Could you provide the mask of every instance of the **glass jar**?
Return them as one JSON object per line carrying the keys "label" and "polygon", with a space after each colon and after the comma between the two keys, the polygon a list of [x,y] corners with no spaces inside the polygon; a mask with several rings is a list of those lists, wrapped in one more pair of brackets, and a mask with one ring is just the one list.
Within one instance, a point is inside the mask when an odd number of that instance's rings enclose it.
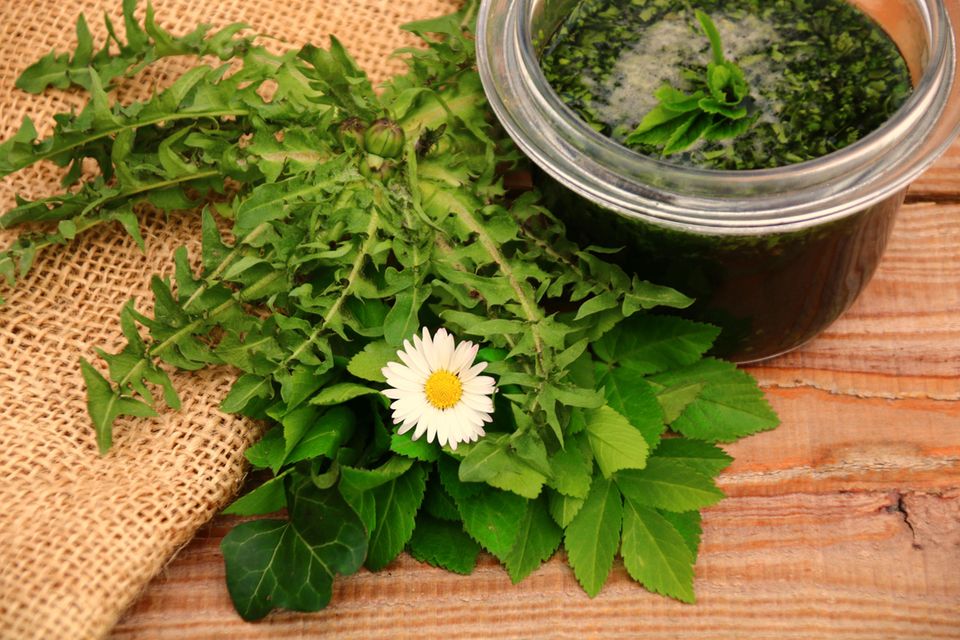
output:
{"label": "glass jar", "polygon": [[715,353],[742,362],[761,360],[792,350],[819,334],[849,307],[871,277],[881,257],[908,184],[946,150],[960,127],[960,87],[956,43],[960,30],[960,0],[860,0],[854,4],[877,21],[898,46],[909,67],[915,89],[904,105],[882,126],[848,147],[813,160],[771,169],[736,171],[706,170],[675,165],[637,153],[594,131],[561,101],[540,69],[538,44],[546,42],[579,0],[483,0],[478,15],[477,51],[479,71],[492,108],[509,135],[546,176],[540,187],[575,239],[581,236],[594,243],[625,247],[618,256],[625,266],[656,283],[670,285],[698,300],[688,311],[691,317],[719,325],[723,330]]}

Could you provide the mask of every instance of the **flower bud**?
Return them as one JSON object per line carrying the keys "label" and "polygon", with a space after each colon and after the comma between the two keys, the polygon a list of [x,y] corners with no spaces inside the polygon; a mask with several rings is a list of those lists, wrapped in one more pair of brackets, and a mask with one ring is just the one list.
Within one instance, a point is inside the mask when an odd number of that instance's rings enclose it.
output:
{"label": "flower bud", "polygon": [[393,160],[383,158],[374,154],[369,154],[359,160],[359,171],[362,176],[371,179],[378,179],[382,181],[393,176],[396,173],[397,165]]}
{"label": "flower bud", "polygon": [[394,121],[385,118],[374,121],[366,131],[364,138],[364,147],[367,152],[385,158],[395,158],[401,155],[405,141],[405,136],[402,128]]}
{"label": "flower bud", "polygon": [[342,146],[346,146],[348,138],[354,140],[354,145],[358,148],[362,148],[364,143],[364,134],[367,129],[366,124],[360,119],[356,117],[349,117],[341,122],[338,127],[337,132],[338,140]]}

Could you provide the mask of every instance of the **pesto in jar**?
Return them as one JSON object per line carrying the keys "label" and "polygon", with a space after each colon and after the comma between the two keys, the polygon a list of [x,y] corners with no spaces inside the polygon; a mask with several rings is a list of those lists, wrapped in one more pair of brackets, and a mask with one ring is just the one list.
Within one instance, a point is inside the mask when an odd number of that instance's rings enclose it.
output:
{"label": "pesto in jar", "polygon": [[[540,62],[546,77],[563,101],[595,129],[621,143],[658,103],[655,93],[664,84],[688,92],[696,78],[705,75],[711,48],[694,15],[697,8],[710,16],[722,39],[725,56],[742,69],[750,91],[744,102],[754,121],[749,129],[733,138],[714,141],[700,140],[683,151],[662,157],[672,163],[711,169],[739,170],[775,167],[813,159],[849,145],[880,126],[903,104],[911,90],[909,71],[895,44],[873,20],[843,0],[583,0],[548,41]],[[642,143],[628,146],[645,155],[661,157],[661,148]]]}

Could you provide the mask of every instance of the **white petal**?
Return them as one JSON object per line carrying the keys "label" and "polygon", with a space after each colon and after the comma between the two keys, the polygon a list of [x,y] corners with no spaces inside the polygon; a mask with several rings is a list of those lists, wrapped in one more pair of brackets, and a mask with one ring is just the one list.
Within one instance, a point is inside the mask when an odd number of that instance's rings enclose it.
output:
{"label": "white petal", "polygon": [[424,377],[424,379],[430,375],[431,370],[426,360],[420,350],[410,345],[409,341],[404,342],[405,349],[397,354],[406,365]]}
{"label": "white petal", "polygon": [[455,350],[455,341],[452,335],[451,335],[441,328],[437,333],[434,339],[434,348],[437,353],[439,369],[440,368],[451,372],[451,363]]}
{"label": "white petal", "polygon": [[462,383],[463,389],[465,393],[472,393],[488,395],[493,393],[496,382],[491,376],[478,376]]}
{"label": "white petal", "polygon": [[400,378],[416,382],[424,383],[427,376],[409,367],[399,363],[391,362],[381,371],[386,378]]}
{"label": "white petal", "polygon": [[450,364],[450,371],[459,376],[468,368],[471,366],[480,347],[469,341],[464,341],[457,346]]}
{"label": "white petal", "polygon": [[480,374],[487,366],[488,362],[479,362],[463,372],[459,374],[461,381],[465,383],[471,380]]}

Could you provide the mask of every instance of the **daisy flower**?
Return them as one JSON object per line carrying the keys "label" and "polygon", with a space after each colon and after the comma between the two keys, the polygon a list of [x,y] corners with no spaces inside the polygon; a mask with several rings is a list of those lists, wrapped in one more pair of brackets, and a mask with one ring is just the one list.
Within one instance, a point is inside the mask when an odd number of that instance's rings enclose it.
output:
{"label": "daisy flower", "polygon": [[393,423],[401,425],[397,433],[403,434],[415,428],[412,439],[416,440],[425,433],[428,442],[433,442],[435,436],[441,446],[448,445],[455,450],[459,442],[474,442],[485,433],[483,425],[492,420],[491,415],[494,409],[492,398],[496,383],[492,377],[479,375],[487,366],[486,362],[474,363],[479,347],[468,340],[456,344],[452,335],[442,328],[431,338],[428,328],[423,328],[422,337],[414,336],[412,345],[407,339],[402,350],[396,352],[402,363],[390,362],[382,370],[389,388],[382,393],[392,400]]}

